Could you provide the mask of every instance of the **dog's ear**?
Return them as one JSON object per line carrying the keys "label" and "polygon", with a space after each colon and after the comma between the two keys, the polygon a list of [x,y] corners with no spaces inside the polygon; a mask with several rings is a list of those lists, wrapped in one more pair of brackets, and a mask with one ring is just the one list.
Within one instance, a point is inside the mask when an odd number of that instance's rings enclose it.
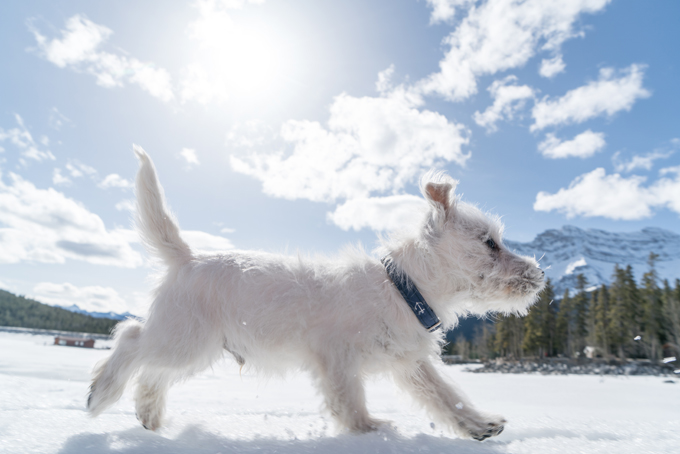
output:
{"label": "dog's ear", "polygon": [[455,196],[454,191],[457,185],[457,181],[442,173],[435,174],[427,173],[421,181],[421,189],[424,196],[432,210],[430,220],[431,226],[436,230],[443,225],[447,218],[451,217],[455,208]]}
{"label": "dog's ear", "polygon": [[426,199],[434,208],[439,208],[446,210],[450,207],[451,197],[452,185],[448,183],[439,183],[427,182],[424,189]]}
{"label": "dog's ear", "polygon": [[444,173],[437,173],[429,172],[421,179],[421,191],[428,202],[433,208],[443,210],[448,213],[455,206],[455,196],[454,192],[458,182]]}

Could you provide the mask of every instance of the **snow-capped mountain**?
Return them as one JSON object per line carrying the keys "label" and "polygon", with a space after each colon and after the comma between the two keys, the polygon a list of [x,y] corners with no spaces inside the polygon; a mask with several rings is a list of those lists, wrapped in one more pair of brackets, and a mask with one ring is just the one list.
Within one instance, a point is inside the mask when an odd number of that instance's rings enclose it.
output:
{"label": "snow-capped mountain", "polygon": [[594,229],[583,230],[573,226],[565,226],[560,229],[550,229],[538,235],[533,241],[526,243],[505,240],[505,245],[519,254],[533,256],[540,260],[541,266],[554,284],[556,297],[561,297],[565,290],[574,288],[577,274],[582,274],[587,278],[589,286],[598,286],[603,283],[609,285],[616,263],[621,267],[632,265],[638,284],[649,267],[647,263],[650,252],[660,255],[656,266],[660,279],[669,279],[672,286],[675,279],[680,277],[680,235],[664,229],[649,227],[637,232],[617,233]]}
{"label": "snow-capped mountain", "polygon": [[113,312],[92,312],[81,309],[77,304],[73,304],[69,306],[56,306],[69,311],[78,313],[90,316],[96,318],[106,318],[116,320],[124,320],[129,317],[134,316],[128,312],[126,312],[121,314]]}

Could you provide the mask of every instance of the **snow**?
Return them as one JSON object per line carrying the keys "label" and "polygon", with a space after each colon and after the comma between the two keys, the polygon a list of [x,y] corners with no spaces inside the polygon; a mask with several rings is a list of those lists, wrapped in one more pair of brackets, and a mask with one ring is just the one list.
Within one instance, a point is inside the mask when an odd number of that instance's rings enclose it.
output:
{"label": "snow", "polygon": [[586,260],[582,257],[580,259],[575,261],[568,264],[565,270],[564,274],[568,275],[573,274],[574,270],[580,267],[583,267],[587,265],[587,264]]}
{"label": "snow", "polygon": [[[460,385],[480,408],[503,414],[510,422],[501,435],[482,443],[470,440],[461,440],[442,432],[384,377],[370,382],[367,387],[370,411],[377,417],[393,421],[395,427],[364,435],[338,434],[327,417],[319,413],[320,401],[306,375],[299,374],[283,379],[262,380],[245,370],[240,374],[238,366],[227,358],[210,370],[174,387],[169,394],[167,426],[156,433],[144,430],[135,419],[133,403],[129,389],[116,405],[96,419],[89,418],[84,407],[89,381],[89,373],[94,364],[109,354],[107,350],[53,346],[53,336],[0,332],[0,453],[279,453],[283,454],[304,453],[344,454],[353,453],[598,453],[677,453],[680,445],[680,382],[662,377],[626,377],[472,374],[464,371],[466,366],[446,366],[441,369]],[[107,344],[98,340],[96,348]]]}

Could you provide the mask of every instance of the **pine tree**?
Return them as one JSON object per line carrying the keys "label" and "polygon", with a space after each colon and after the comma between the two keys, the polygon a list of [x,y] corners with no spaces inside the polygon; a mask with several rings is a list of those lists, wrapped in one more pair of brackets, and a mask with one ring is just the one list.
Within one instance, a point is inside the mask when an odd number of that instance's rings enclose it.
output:
{"label": "pine tree", "polygon": [[456,354],[460,356],[462,360],[469,360],[470,350],[469,343],[462,333],[457,336],[455,344],[455,350]]}
{"label": "pine tree", "polygon": [[556,328],[555,345],[558,352],[567,356],[572,356],[573,352],[573,339],[572,316],[573,308],[568,288],[564,294],[559,306],[556,318]]}
{"label": "pine tree", "polygon": [[662,291],[658,285],[658,276],[655,265],[659,255],[651,252],[648,259],[649,271],[643,275],[641,296],[642,302],[642,332],[643,330],[642,342],[645,347],[647,356],[651,359],[659,359],[663,353],[660,347],[666,340],[664,329],[665,320],[664,322]]}
{"label": "pine tree", "polygon": [[611,332],[610,341],[616,354],[620,358],[625,357],[624,351],[624,347],[628,338],[628,333],[629,329],[627,325],[628,320],[625,311],[624,303],[625,281],[624,271],[616,264],[614,270],[612,284],[610,288],[610,304],[608,317],[610,321]]}
{"label": "pine tree", "polygon": [[471,347],[471,357],[484,360],[493,357],[495,338],[494,326],[489,323],[484,322],[482,325],[476,328],[475,333]]}
{"label": "pine tree", "polygon": [[599,347],[599,343],[597,341],[596,330],[595,326],[596,322],[596,310],[598,290],[596,287],[593,287],[591,292],[588,293],[587,327],[586,345],[592,347]]}
{"label": "pine tree", "polygon": [[637,343],[641,340],[641,324],[642,318],[641,301],[638,289],[633,276],[632,268],[629,264],[624,270],[615,265],[614,278],[610,290],[610,308],[609,315],[611,330],[611,342],[618,356],[622,358],[629,356],[637,356],[641,353]]}
{"label": "pine tree", "polygon": [[672,290],[667,280],[664,281],[663,298],[663,310],[665,333],[667,340],[674,348],[676,352],[680,352],[680,279],[676,279],[675,284],[675,289]]}
{"label": "pine tree", "polygon": [[582,273],[577,276],[576,294],[572,300],[571,305],[572,309],[573,341],[573,348],[576,355],[578,356],[582,355],[586,344],[586,339],[588,335],[588,330],[589,296],[586,291],[587,280]]}
{"label": "pine tree", "polygon": [[496,323],[495,350],[500,355],[515,358],[520,358],[523,356],[522,343],[524,336],[523,320],[512,313],[511,315],[501,315]]}
{"label": "pine tree", "polygon": [[625,271],[626,281],[626,290],[625,294],[629,317],[629,325],[633,328],[629,335],[633,339],[632,344],[631,354],[637,357],[644,356],[644,352],[640,340],[645,339],[642,337],[643,331],[643,326],[642,326],[644,310],[643,309],[641,295],[634,278],[633,270],[631,265],[627,265]]}
{"label": "pine tree", "polygon": [[555,321],[555,305],[553,304],[554,294],[550,279],[548,279],[545,288],[540,294],[538,302],[530,309],[529,313],[524,320],[524,331],[523,348],[525,351],[540,357],[554,355]]}
{"label": "pine tree", "polygon": [[594,336],[596,345],[600,347],[607,357],[610,353],[610,341],[611,337],[610,332],[611,329],[609,319],[609,291],[606,286],[607,285],[602,284],[599,290],[594,293],[593,313],[594,325]]}

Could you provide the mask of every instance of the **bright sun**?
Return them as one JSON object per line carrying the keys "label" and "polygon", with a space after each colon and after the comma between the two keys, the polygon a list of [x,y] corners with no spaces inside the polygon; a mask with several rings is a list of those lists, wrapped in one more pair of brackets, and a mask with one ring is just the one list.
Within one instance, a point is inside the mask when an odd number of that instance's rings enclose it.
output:
{"label": "bright sun", "polygon": [[267,95],[280,86],[281,76],[287,72],[292,58],[289,46],[284,38],[264,23],[244,20],[234,20],[232,11],[218,10],[212,7],[200,8],[201,18],[190,25],[190,36],[196,40],[198,45],[192,62],[188,67],[182,90],[182,97],[205,103],[215,99],[224,100],[252,99]]}

